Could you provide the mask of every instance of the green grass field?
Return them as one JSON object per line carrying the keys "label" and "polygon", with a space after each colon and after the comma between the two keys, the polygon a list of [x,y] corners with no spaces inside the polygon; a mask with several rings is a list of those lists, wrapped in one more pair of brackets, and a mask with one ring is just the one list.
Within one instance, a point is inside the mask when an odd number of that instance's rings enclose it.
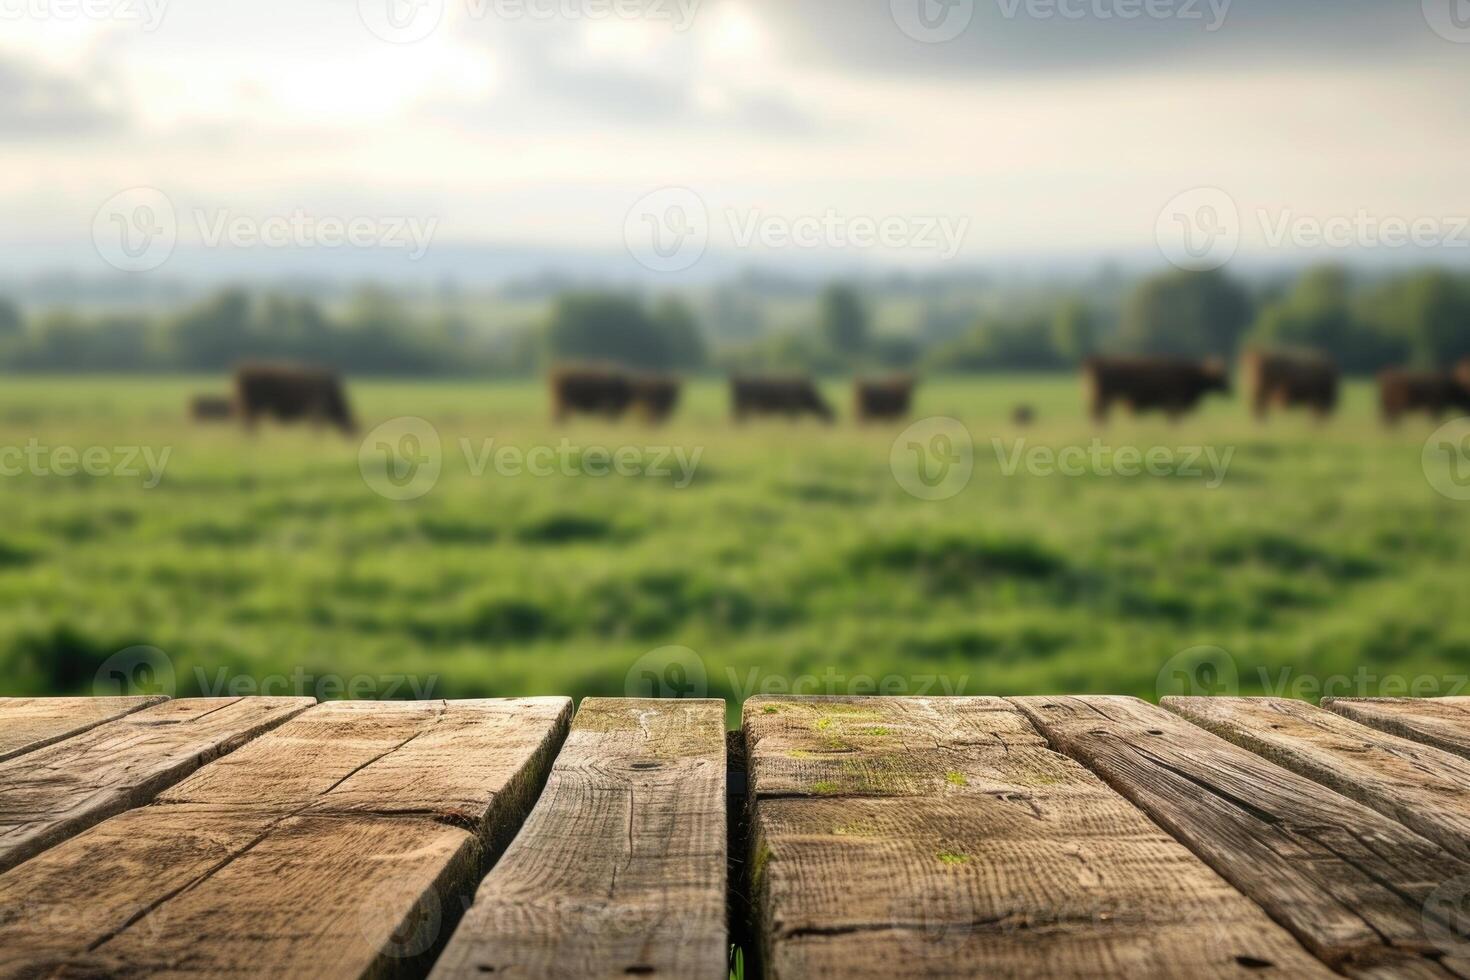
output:
{"label": "green grass field", "polygon": [[[371,490],[359,465],[359,440],[303,430],[266,429],[256,436],[184,420],[188,394],[225,385],[221,379],[23,379],[0,384],[0,462],[15,470],[15,450],[102,447],[115,469],[123,446],[170,452],[158,486],[139,476],[23,472],[0,477],[6,515],[0,534],[0,694],[101,692],[119,651],[145,644],[165,652],[176,694],[271,693],[376,696],[620,695],[654,678],[670,689],[738,700],[755,693],[1158,693],[1158,677],[1196,676],[1208,686],[1311,697],[1327,693],[1455,693],[1470,670],[1470,506],[1435,492],[1421,463],[1427,420],[1387,434],[1375,422],[1368,386],[1354,386],[1342,416],[1324,428],[1294,417],[1258,427],[1234,399],[1180,424],[1122,419],[1100,431],[1084,420],[1074,381],[1014,378],[935,382],[923,389],[917,415],[959,417],[974,436],[974,476],[959,495],[935,503],[905,493],[889,463],[898,427],[728,425],[722,385],[696,385],[675,421],[662,429],[583,422],[554,428],[539,385],[356,383],[350,390],[365,430],[402,414],[431,419],[443,441],[442,476],[424,498],[394,503]],[[491,437],[495,447],[676,447],[702,453],[690,484],[672,476],[473,474],[460,439],[478,453]],[[1207,475],[1006,474],[994,448],[1088,446],[1096,436],[1109,446],[1173,451],[1177,471],[1195,446],[1234,454],[1218,488]],[[1017,401],[1036,405],[1040,421],[1023,432],[1008,421]]]}

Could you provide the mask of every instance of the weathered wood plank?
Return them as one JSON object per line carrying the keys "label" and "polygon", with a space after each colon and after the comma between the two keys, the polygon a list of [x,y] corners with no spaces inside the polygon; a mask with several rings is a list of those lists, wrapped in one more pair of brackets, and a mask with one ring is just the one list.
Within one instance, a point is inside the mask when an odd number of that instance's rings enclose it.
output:
{"label": "weathered wood plank", "polygon": [[1439,885],[1468,873],[1470,867],[1391,819],[1184,721],[1161,708],[1127,697],[1033,697],[1014,699],[1056,747],[1089,766],[1286,927],[1325,962],[1351,977],[1470,976],[1470,961],[1459,942],[1446,949],[1424,933],[1425,904]]}
{"label": "weathered wood plank", "polygon": [[673,978],[723,978],[727,975],[725,766],[724,703],[717,700],[588,699],[583,701],[541,797],[524,828],[479,889],[475,901],[433,970],[433,980],[506,975],[521,978],[663,976]]}
{"label": "weathered wood plank", "polygon": [[0,977],[47,975],[262,975],[290,977],[422,975],[462,912],[493,848],[510,836],[528,811],[570,720],[571,703],[562,697],[525,700],[318,705],[175,786],[153,804],[110,819],[0,876]]}
{"label": "weathered wood plank", "polygon": [[1429,699],[1393,698],[1323,698],[1322,707],[1358,722],[1404,738],[1408,738],[1470,759],[1470,697],[1446,697]]}
{"label": "weathered wood plank", "polygon": [[1300,701],[1276,698],[1217,698],[1179,697],[1163,699],[1163,706],[1202,727],[1273,762],[1366,805],[1420,833],[1464,861],[1470,862],[1470,760],[1409,740],[1390,735]]}
{"label": "weathered wood plank", "polygon": [[127,809],[144,804],[164,789],[213,759],[227,753],[314,704],[310,698],[209,698],[165,701],[125,715],[58,742],[0,762],[0,871],[6,870],[86,828]]}
{"label": "weathered wood plank", "polygon": [[764,967],[770,977],[1238,977],[1258,972],[1280,976],[1332,976],[1295,941],[1229,884],[1086,769],[1050,748],[1018,709],[999,698],[755,698],[744,703],[744,719],[753,803],[753,876]]}
{"label": "weathered wood plank", "polygon": [[167,700],[164,696],[122,697],[0,698],[0,761],[49,745],[130,713]]}

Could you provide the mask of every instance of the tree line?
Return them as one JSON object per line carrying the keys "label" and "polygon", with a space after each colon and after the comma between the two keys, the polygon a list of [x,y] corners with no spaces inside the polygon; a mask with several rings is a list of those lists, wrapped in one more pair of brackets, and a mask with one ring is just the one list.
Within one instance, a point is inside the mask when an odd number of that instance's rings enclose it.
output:
{"label": "tree line", "polygon": [[1024,310],[974,314],[968,325],[935,337],[921,328],[907,332],[876,329],[872,298],[855,286],[834,283],[821,293],[813,313],[794,326],[738,338],[711,338],[695,305],[682,296],[649,297],[603,290],[568,291],[558,296],[539,323],[514,329],[488,330],[464,312],[424,312],[379,289],[361,291],[351,302],[330,311],[312,299],[227,288],[179,311],[83,313],[57,308],[27,318],[15,305],[0,298],[0,369],[15,372],[218,372],[250,359],[302,361],[332,366],[351,374],[397,376],[527,376],[555,361],[603,362],[660,372],[798,370],[821,374],[884,370],[952,373],[1065,370],[1098,352],[1234,357],[1245,345],[1325,350],[1349,372],[1364,373],[1392,365],[1444,366],[1470,355],[1470,275],[1425,269],[1362,283],[1341,267],[1323,266],[1278,285],[1254,288],[1222,272],[1171,272],[1140,280],[1116,309],[1092,303],[1085,294],[1064,295]]}

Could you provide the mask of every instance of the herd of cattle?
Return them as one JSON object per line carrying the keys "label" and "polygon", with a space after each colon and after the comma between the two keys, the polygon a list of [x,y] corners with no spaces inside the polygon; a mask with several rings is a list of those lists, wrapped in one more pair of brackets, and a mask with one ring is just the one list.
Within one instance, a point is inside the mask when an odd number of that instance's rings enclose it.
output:
{"label": "herd of cattle", "polygon": [[[340,377],[334,371],[298,365],[246,363],[235,371],[233,396],[201,395],[193,399],[190,412],[197,421],[239,420],[251,430],[263,419],[331,425],[350,435],[357,427]],[[1231,379],[1223,361],[1133,357],[1093,357],[1082,366],[1090,413],[1096,421],[1106,421],[1115,405],[1137,413],[1158,411],[1174,420],[1196,409],[1208,394],[1231,392]],[[630,415],[655,425],[668,419],[678,406],[682,386],[677,379],[604,367],[566,366],[552,370],[549,380],[555,421],[585,414],[615,421]],[[1251,351],[1244,358],[1243,373],[1252,411],[1262,420],[1274,409],[1303,408],[1324,419],[1337,407],[1341,378],[1337,366],[1325,355]],[[1388,425],[1416,411],[1438,418],[1451,411],[1470,413],[1470,362],[1467,358],[1453,371],[1386,370],[1378,376],[1381,416]],[[795,419],[810,416],[831,424],[837,416],[812,378],[800,375],[741,375],[730,380],[732,415],[736,423],[767,416]],[[906,375],[855,381],[853,388],[853,416],[864,423],[898,421],[910,415],[916,379]],[[1035,420],[1034,410],[1022,404],[1012,415],[1019,425]]]}

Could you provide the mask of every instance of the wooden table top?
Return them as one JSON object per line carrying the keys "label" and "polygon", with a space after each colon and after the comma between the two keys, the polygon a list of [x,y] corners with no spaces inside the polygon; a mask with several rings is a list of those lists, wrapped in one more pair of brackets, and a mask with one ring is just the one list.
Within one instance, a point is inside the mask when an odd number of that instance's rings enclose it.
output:
{"label": "wooden table top", "polygon": [[744,703],[742,730],[726,734],[723,701],[545,698],[316,704],[311,698],[0,698],[0,978],[52,976],[490,977],[726,977],[738,946],[744,977],[1470,977],[1470,735],[1470,699],[1329,699],[1321,706],[1275,698],[1168,698],[1159,706],[1123,696],[1007,698],[759,697]]}

